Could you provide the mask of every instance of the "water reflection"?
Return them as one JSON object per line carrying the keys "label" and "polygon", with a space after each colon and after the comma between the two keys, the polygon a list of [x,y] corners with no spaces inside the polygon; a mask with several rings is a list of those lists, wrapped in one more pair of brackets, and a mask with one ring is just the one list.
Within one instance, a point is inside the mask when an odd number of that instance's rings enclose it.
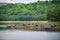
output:
{"label": "water reflection", "polygon": [[60,40],[60,32],[45,32],[33,31],[26,31],[20,30],[22,31],[18,30],[9,30],[1,31],[0,29],[0,40]]}

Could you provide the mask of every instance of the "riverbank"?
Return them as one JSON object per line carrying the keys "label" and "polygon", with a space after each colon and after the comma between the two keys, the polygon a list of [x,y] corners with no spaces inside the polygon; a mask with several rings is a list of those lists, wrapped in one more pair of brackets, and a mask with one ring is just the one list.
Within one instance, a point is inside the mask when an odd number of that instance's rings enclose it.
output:
{"label": "riverbank", "polygon": [[[9,29],[16,30],[14,29],[19,30],[21,29],[22,30],[26,30],[37,31],[59,31],[60,30],[60,26],[59,22],[54,22],[42,21],[0,21],[1,22],[0,26],[3,26],[1,27],[0,28],[0,30],[8,30],[6,29],[11,30]],[[3,27],[4,24],[6,26]]]}

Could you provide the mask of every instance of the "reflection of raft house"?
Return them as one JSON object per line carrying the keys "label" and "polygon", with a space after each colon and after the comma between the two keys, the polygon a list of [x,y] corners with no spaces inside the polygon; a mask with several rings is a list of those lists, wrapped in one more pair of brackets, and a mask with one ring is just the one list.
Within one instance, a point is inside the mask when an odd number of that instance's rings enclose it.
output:
{"label": "reflection of raft house", "polygon": [[44,24],[41,29],[44,30],[50,30],[51,29],[51,25],[48,24]]}
{"label": "reflection of raft house", "polygon": [[7,28],[15,28],[16,24],[7,24]]}
{"label": "reflection of raft house", "polygon": [[0,25],[0,28],[7,28],[7,25]]}

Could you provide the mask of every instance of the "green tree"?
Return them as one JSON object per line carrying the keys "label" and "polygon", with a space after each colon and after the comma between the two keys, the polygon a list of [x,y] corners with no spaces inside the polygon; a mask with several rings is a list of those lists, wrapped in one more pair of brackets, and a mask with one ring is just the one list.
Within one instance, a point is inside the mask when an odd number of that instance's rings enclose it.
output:
{"label": "green tree", "polygon": [[49,20],[56,21],[60,21],[60,4],[57,4],[53,6],[52,5],[50,9],[47,9],[47,19]]}

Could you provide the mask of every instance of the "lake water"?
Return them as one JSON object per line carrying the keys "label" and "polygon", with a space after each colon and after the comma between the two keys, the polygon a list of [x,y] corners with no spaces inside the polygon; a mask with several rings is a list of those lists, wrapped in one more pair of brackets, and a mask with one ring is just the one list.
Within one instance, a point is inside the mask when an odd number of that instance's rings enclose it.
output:
{"label": "lake water", "polygon": [[60,40],[60,32],[48,32],[36,31],[30,31],[18,30],[0,30],[0,40]]}

